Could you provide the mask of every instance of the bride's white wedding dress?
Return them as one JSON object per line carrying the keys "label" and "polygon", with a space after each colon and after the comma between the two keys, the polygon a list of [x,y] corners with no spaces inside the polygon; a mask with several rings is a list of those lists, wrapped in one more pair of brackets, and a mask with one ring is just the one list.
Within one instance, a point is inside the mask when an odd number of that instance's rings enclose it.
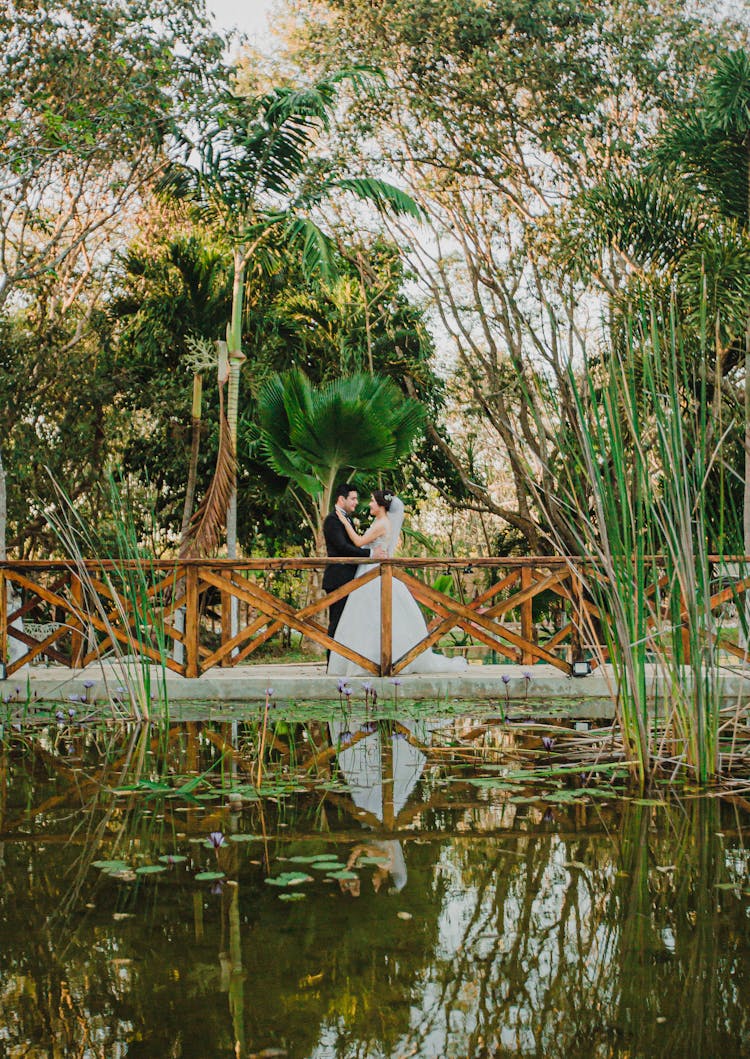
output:
{"label": "bride's white wedding dress", "polygon": [[[381,581],[377,578],[349,594],[335,634],[336,641],[378,664],[381,657]],[[427,625],[418,604],[405,585],[394,578],[392,585],[392,658],[396,661],[427,636]],[[453,673],[465,671],[469,663],[463,657],[449,658],[428,649],[417,656],[402,672],[406,674],[423,673]],[[393,557],[403,521],[403,503],[395,496],[388,514],[389,532],[369,543],[372,550],[381,545],[388,557]],[[340,676],[369,675],[360,666],[332,650],[327,669],[328,674]],[[356,577],[361,576],[373,568],[373,564],[362,564],[357,568]]]}

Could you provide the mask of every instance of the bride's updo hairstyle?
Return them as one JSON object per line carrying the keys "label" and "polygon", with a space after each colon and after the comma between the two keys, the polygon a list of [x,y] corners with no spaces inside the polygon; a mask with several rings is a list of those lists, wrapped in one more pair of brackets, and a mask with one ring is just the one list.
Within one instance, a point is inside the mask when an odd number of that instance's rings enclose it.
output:
{"label": "bride's updo hairstyle", "polygon": [[389,510],[394,497],[392,493],[387,491],[373,490],[372,492],[372,496],[376,503],[387,511]]}

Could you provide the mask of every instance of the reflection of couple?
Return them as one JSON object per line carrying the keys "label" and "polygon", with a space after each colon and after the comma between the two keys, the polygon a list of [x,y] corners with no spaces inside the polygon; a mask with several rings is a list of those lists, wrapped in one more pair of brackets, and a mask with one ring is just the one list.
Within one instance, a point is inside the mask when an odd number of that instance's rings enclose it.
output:
{"label": "reflection of couple", "polygon": [[[390,493],[374,490],[369,507],[374,520],[363,535],[357,534],[350,520],[359,500],[356,489],[348,483],[338,486],[334,510],[326,517],[323,529],[329,557],[373,558],[378,559],[394,556],[404,517],[403,501]],[[330,606],[329,635],[338,642],[376,663],[380,663],[381,643],[381,590],[378,578],[355,590],[346,597]],[[426,623],[418,604],[404,583],[394,578],[392,594],[392,657],[398,660],[427,635]],[[404,669],[403,673],[437,673],[462,671],[468,665],[464,658],[448,658],[426,649]],[[328,566],[323,579],[323,589],[331,592],[371,569],[372,563],[356,566],[352,563]],[[345,676],[365,673],[362,668],[341,655],[331,651],[328,666],[328,674]]]}

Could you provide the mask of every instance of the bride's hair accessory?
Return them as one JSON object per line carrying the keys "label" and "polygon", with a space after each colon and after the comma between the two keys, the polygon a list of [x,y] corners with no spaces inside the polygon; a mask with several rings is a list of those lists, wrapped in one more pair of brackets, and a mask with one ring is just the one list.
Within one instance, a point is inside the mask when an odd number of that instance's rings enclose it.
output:
{"label": "bride's hair accessory", "polygon": [[388,512],[394,499],[394,494],[390,492],[379,490],[373,490],[372,495],[376,503]]}

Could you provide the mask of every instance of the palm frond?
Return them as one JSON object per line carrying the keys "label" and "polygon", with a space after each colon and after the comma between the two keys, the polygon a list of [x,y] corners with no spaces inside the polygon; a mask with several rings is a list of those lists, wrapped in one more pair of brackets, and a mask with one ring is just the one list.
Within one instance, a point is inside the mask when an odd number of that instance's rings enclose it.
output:
{"label": "palm frond", "polygon": [[289,220],[286,231],[289,242],[292,246],[297,245],[301,247],[301,257],[303,269],[307,277],[317,275],[330,282],[338,276],[335,246],[333,242],[314,221],[305,217],[294,217]]}
{"label": "palm frond", "polygon": [[331,181],[330,186],[351,192],[359,199],[373,204],[380,213],[410,216],[418,220],[425,220],[425,213],[408,193],[384,180],[368,177],[346,177]]}

